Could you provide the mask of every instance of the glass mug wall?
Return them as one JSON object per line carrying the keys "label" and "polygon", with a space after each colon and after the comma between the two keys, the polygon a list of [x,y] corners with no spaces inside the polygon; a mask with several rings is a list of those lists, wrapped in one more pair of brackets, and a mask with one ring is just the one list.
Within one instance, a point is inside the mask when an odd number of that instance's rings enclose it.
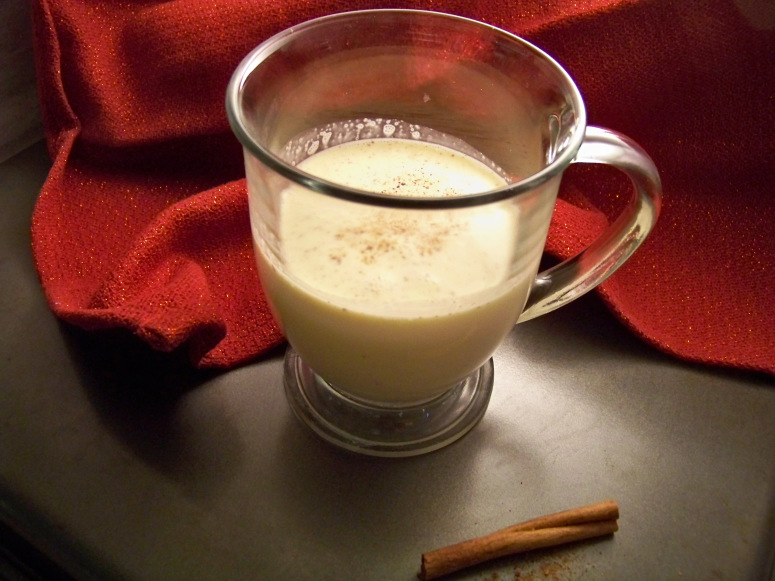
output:
{"label": "glass mug wall", "polygon": [[[232,129],[244,147],[252,233],[262,287],[288,340],[284,380],[287,397],[296,415],[326,440],[348,449],[372,455],[403,456],[428,452],[455,441],[474,426],[487,408],[493,381],[492,354],[515,324],[555,309],[598,285],[627,259],[650,233],[659,212],[660,186],[657,171],[648,156],[625,136],[587,125],[583,100],[569,75],[545,53],[514,35],[475,21],[439,13],[403,10],[374,10],[339,14],[314,20],[276,35],[253,50],[236,69],[227,91],[226,106]],[[606,163],[621,169],[633,182],[633,199],[615,223],[581,255],[537,275],[562,172],[573,162]]]}

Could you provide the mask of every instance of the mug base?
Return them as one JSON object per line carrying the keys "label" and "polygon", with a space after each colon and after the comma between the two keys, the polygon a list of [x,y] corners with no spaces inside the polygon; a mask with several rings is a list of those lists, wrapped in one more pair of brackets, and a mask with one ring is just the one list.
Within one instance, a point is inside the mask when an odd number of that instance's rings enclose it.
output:
{"label": "mug base", "polygon": [[300,420],[325,440],[339,447],[361,454],[384,457],[407,457],[428,453],[448,445],[465,435],[478,423],[487,408],[493,387],[494,367],[492,359],[441,395],[429,401],[406,407],[384,407],[356,400],[338,391],[312,370],[292,348],[287,348],[284,364],[284,380],[286,396],[293,411]]}

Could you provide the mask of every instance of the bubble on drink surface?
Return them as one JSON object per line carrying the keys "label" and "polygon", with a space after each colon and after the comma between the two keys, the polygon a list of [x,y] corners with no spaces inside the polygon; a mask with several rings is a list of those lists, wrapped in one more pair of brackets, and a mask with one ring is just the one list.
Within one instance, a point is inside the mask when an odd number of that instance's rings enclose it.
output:
{"label": "bubble on drink surface", "polygon": [[379,139],[408,139],[427,142],[447,147],[470,156],[484,163],[498,174],[510,181],[509,177],[501,168],[462,139],[419,124],[405,121],[399,118],[381,117],[367,118],[360,118],[329,122],[324,125],[308,129],[287,142],[280,154],[283,159],[294,166],[320,151],[353,141]]}

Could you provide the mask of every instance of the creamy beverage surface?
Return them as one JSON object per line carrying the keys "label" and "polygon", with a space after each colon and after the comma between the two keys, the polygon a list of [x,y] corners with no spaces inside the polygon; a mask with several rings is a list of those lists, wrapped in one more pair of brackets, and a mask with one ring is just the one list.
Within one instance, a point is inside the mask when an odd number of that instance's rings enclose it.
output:
{"label": "creamy beverage surface", "polygon": [[[276,258],[254,227],[254,237],[262,283],[287,338],[306,363],[341,391],[376,403],[407,404],[436,396],[484,363],[513,326],[524,304],[541,250],[537,248],[521,273],[512,275],[519,217],[517,205],[507,202],[450,210],[408,210],[368,206],[340,200],[292,185],[280,194],[278,233],[281,256]],[[399,196],[457,196],[495,189],[505,184],[504,179],[484,163],[446,147],[417,140],[384,138],[353,141],[318,151],[298,164],[299,169],[329,181],[364,190]]]}

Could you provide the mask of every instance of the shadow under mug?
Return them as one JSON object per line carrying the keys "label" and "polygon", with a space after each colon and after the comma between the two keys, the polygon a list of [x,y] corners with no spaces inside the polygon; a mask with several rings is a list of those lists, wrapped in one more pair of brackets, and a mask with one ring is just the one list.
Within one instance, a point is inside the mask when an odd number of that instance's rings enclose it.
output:
{"label": "shadow under mug", "polygon": [[[661,188],[657,170],[648,156],[626,136],[587,125],[583,100],[569,75],[546,53],[512,34],[480,22],[440,13],[408,10],[368,10],[324,16],[277,34],[250,52],[235,71],[227,89],[226,106],[232,130],[243,144],[253,240],[262,287],[289,343],[285,361],[285,391],[296,416],[326,440],[352,451],[381,456],[410,456],[435,450],[460,438],[478,422],[488,405],[493,383],[492,354],[514,325],[560,307],[603,282],[636,250],[652,229],[659,213]],[[634,196],[615,222],[582,253],[550,269],[537,273],[563,171],[576,162],[612,165],[628,175]],[[457,187],[471,177],[479,186]]]}

